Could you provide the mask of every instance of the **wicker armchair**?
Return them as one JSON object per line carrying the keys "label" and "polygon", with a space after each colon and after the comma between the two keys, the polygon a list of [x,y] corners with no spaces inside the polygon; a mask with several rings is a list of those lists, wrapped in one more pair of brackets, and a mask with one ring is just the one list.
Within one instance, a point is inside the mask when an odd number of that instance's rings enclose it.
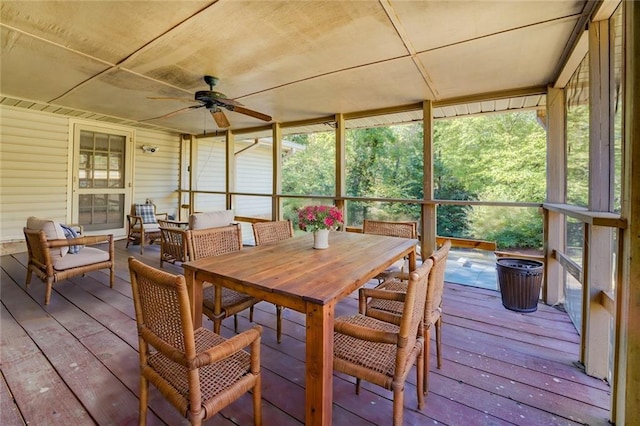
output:
{"label": "wicker armchair", "polygon": [[[256,245],[263,245],[272,244],[293,237],[294,233],[293,227],[291,221],[287,220],[281,221],[257,222],[252,224],[255,241]],[[282,328],[282,313],[283,307],[279,305],[276,305],[277,323],[277,342],[281,344]]]}
{"label": "wicker armchair", "polygon": [[[54,283],[75,276],[102,269],[110,269],[110,287],[113,288],[114,281],[115,255],[113,235],[82,236],[77,238],[67,239],[60,225],[54,221],[30,217],[27,221],[27,226],[23,229],[28,251],[28,260],[26,280],[26,287],[30,284],[33,272],[46,284],[45,304],[49,304]],[[69,248],[73,246],[87,246],[101,243],[108,243],[108,251],[90,247],[84,247],[75,254],[69,254]]]}
{"label": "wicker armchair", "polygon": [[[451,241],[447,240],[440,248],[430,256],[433,265],[428,280],[428,287],[424,313],[424,342],[425,347],[424,368],[424,393],[428,395],[428,382],[430,351],[431,330],[435,328],[437,360],[437,368],[440,369],[442,365],[441,348],[442,302],[442,298],[444,287],[444,279],[447,259],[451,246]],[[402,303],[398,302],[373,298],[367,302],[367,298],[361,297],[359,301],[362,314],[376,318],[386,318],[389,313],[397,314],[403,311]],[[407,274],[398,274],[397,277],[389,279],[376,288],[390,291],[407,292]]]}
{"label": "wicker armchair", "polygon": [[[417,222],[404,222],[382,221],[370,220],[364,219],[363,224],[363,233],[368,234],[414,239],[417,238]],[[382,282],[389,277],[392,272],[390,269],[381,273],[375,277],[380,282]]]}
{"label": "wicker armchair", "polygon": [[161,239],[160,248],[160,266],[162,269],[164,261],[174,264],[177,262],[185,262],[189,260],[186,232],[187,223],[178,221],[158,219],[158,224],[160,228]]}
{"label": "wicker armchair", "polygon": [[[242,246],[242,238],[240,224],[235,224],[228,226],[195,230],[186,230],[186,235],[189,254],[191,260],[197,260],[201,258],[216,256],[241,250]],[[203,313],[212,320],[214,325],[213,330],[219,334],[222,320],[230,316],[234,315],[234,328],[237,333],[237,314],[245,309],[250,308],[250,321],[253,322],[253,307],[259,300],[242,293],[218,285],[214,285],[203,288]]]}
{"label": "wicker armchair", "polygon": [[428,260],[416,270],[409,274],[408,288],[406,293],[367,288],[362,288],[360,292],[361,298],[374,297],[386,300],[394,300],[402,303],[403,309],[400,315],[387,312],[386,319],[378,319],[360,314],[336,318],[334,328],[334,370],[356,377],[356,393],[359,393],[361,378],[393,391],[393,425],[401,426],[403,422],[404,392],[406,379],[414,363],[416,364],[418,409],[424,408],[423,379],[423,323],[422,319],[427,290],[427,280],[432,264],[432,260]]}
{"label": "wicker armchair", "polygon": [[190,215],[188,222],[158,219],[157,221],[160,229],[161,250],[160,259],[160,267],[162,268],[164,262],[169,262],[174,264],[177,262],[185,262],[189,260],[188,246],[185,232],[188,228],[192,230],[226,226],[230,225],[234,219],[234,214],[232,210],[210,211]]}
{"label": "wicker armchair", "polygon": [[161,238],[160,229],[158,222],[158,218],[168,219],[167,213],[157,213],[155,204],[149,203],[144,204],[133,204],[131,208],[131,214],[127,215],[127,239],[126,248],[132,242],[140,245],[140,253],[143,254],[144,250],[144,245],[148,240],[148,244],[152,244]]}
{"label": "wicker armchair", "polygon": [[[150,381],[172,405],[193,424],[198,425],[251,390],[252,394],[255,426],[262,423],[261,406],[261,389],[260,356],[261,326],[256,326],[228,340],[203,328],[193,329],[185,277],[173,275],[146,265],[130,257],[129,264],[139,339],[140,377],[140,391],[139,424],[146,424]],[[250,346],[250,354],[242,349]]]}

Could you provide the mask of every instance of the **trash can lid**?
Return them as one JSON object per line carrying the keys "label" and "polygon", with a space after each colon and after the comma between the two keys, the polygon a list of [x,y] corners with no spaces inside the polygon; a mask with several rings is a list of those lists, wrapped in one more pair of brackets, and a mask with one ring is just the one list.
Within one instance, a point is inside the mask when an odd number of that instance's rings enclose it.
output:
{"label": "trash can lid", "polygon": [[540,268],[544,266],[542,262],[534,260],[529,259],[515,258],[500,258],[496,260],[499,265],[509,267],[521,269],[529,269]]}

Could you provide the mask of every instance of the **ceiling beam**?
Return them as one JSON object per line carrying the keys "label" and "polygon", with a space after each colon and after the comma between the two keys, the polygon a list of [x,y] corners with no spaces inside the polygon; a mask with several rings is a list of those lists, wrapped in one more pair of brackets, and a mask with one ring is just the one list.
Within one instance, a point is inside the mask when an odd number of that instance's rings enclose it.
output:
{"label": "ceiling beam", "polygon": [[408,35],[400,21],[399,17],[391,4],[389,0],[380,0],[381,5],[387,15],[398,35],[403,43],[416,67],[420,73],[430,93],[430,98],[434,99],[438,99],[438,94],[434,84],[425,67],[417,56],[418,54],[416,50],[413,46]]}
{"label": "ceiling beam", "polygon": [[544,86],[534,86],[523,88],[506,90],[459,97],[436,101],[433,102],[433,107],[437,108],[457,105],[469,103],[510,98],[537,95],[543,95],[547,93],[547,88]]}

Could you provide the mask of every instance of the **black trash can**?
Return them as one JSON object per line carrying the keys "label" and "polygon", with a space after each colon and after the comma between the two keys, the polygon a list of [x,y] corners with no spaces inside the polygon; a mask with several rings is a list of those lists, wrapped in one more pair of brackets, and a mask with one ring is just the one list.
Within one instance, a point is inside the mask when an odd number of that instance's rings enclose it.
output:
{"label": "black trash can", "polygon": [[508,309],[519,312],[536,312],[539,299],[543,273],[543,263],[539,261],[519,258],[501,258],[496,261],[498,281],[499,282],[503,306]]}

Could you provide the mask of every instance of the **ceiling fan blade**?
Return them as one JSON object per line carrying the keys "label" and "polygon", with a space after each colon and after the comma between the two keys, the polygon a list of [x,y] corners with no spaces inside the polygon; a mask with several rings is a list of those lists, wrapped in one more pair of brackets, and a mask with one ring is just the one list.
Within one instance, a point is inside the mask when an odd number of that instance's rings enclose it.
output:
{"label": "ceiling fan blade", "polygon": [[227,98],[223,97],[216,97],[213,101],[220,105],[225,107],[234,106],[241,106],[243,105],[239,102],[232,99]]}
{"label": "ceiling fan blade", "polygon": [[230,123],[227,118],[223,111],[219,108],[215,110],[210,111],[212,116],[216,123],[219,128],[226,128],[230,127]]}
{"label": "ceiling fan blade", "polygon": [[255,111],[246,108],[241,106],[231,106],[227,109],[230,109],[232,111],[257,118],[264,121],[272,121],[272,117],[268,115]]}
{"label": "ceiling fan blade", "polygon": [[198,100],[185,98],[167,97],[147,97],[147,99],[156,100],[175,100],[184,102],[193,103],[199,102]]}
{"label": "ceiling fan blade", "polygon": [[185,111],[190,110],[197,109],[205,106],[203,105],[200,105],[196,106],[191,106],[183,108],[177,110],[164,115],[150,118],[141,120],[138,120],[141,122],[159,119],[162,119],[171,117]]}

